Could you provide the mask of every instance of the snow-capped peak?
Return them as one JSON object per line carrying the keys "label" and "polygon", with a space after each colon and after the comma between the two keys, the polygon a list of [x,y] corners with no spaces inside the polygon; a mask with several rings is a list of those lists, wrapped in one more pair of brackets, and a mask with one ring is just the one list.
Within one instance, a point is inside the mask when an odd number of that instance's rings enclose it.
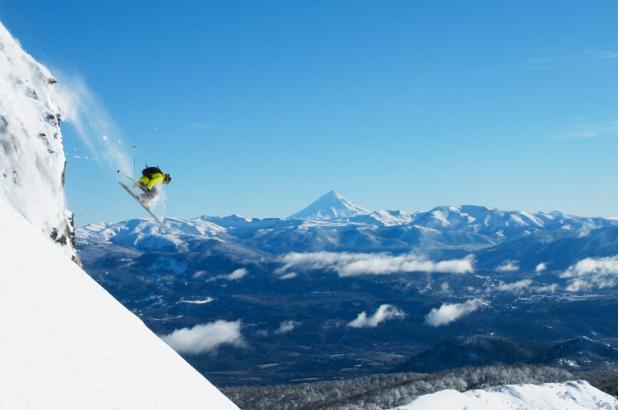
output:
{"label": "snow-capped peak", "polygon": [[345,219],[356,216],[363,215],[367,215],[372,212],[358,205],[351,202],[340,194],[334,191],[330,191],[302,210],[288,217],[288,219],[299,219],[303,220],[324,219]]}

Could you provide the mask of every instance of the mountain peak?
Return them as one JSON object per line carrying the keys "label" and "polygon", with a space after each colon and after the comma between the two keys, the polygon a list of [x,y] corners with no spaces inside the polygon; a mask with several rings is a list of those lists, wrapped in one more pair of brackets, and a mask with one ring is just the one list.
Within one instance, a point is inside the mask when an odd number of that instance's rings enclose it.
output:
{"label": "mountain peak", "polygon": [[370,214],[370,211],[358,205],[351,202],[334,190],[331,190],[312,203],[307,207],[296,213],[288,217],[288,219],[300,219],[304,220],[321,219],[327,220],[336,219],[346,219],[354,216]]}

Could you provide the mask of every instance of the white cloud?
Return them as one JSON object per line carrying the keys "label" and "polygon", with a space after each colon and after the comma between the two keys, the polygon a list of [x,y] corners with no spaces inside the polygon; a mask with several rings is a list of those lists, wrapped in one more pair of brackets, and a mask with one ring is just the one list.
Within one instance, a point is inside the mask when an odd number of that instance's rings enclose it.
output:
{"label": "white cloud", "polygon": [[544,272],[547,268],[547,264],[543,262],[541,263],[540,263],[535,267],[535,271],[536,273],[540,273]]}
{"label": "white cloud", "polygon": [[601,258],[588,258],[578,261],[575,265],[571,265],[566,271],[562,273],[560,277],[568,279],[567,291],[575,292],[591,290],[597,288],[615,287],[618,283],[618,254],[617,256]]}
{"label": "white cloud", "polygon": [[537,293],[554,293],[558,290],[558,285],[556,284],[549,284],[551,285],[539,286],[533,287],[531,290]]}
{"label": "white cloud", "polygon": [[204,299],[197,299],[189,300],[181,299],[178,303],[192,304],[196,304],[198,305],[211,303],[211,302],[215,300],[211,297],[207,297]]}
{"label": "white cloud", "polygon": [[175,350],[180,353],[193,354],[198,354],[206,352],[211,352],[221,345],[228,344],[239,347],[245,346],[240,331],[241,325],[240,321],[231,322],[219,320],[211,323],[197,325],[191,328],[184,328],[176,330],[170,334],[162,336],[162,339]]}
{"label": "white cloud", "polygon": [[452,322],[481,308],[489,305],[489,303],[484,300],[479,298],[475,298],[459,304],[451,304],[445,303],[440,306],[440,308],[434,308],[426,315],[426,324],[430,326],[436,327],[449,324]]}
{"label": "white cloud", "polygon": [[386,304],[382,304],[371,317],[368,317],[366,312],[364,311],[359,314],[356,319],[348,323],[348,326],[356,328],[373,327],[377,327],[382,322],[387,320],[400,319],[404,318],[407,315],[401,310],[392,305]]}
{"label": "white cloud", "polygon": [[515,294],[521,293],[525,290],[529,288],[533,281],[529,279],[524,279],[519,281],[508,283],[502,282],[495,288],[499,291],[509,293],[517,293]]}
{"label": "white cloud", "polygon": [[292,331],[296,328],[300,326],[301,324],[300,322],[291,320],[287,320],[289,321],[285,321],[281,322],[279,328],[273,333],[278,334],[283,334],[288,333]]}
{"label": "white cloud", "polygon": [[[219,275],[211,278],[206,281],[210,282],[215,281],[219,279],[225,280],[232,281],[240,280],[248,274],[248,270],[245,268],[240,268],[235,270],[231,273],[226,275]],[[194,278],[196,277],[194,273]]]}
{"label": "white cloud", "polygon": [[600,137],[615,136],[618,132],[618,120],[614,119],[611,119],[604,122],[595,122],[580,123],[573,126],[570,130],[566,131],[554,138],[557,141],[579,139],[592,139]]}
{"label": "white cloud", "polygon": [[558,288],[558,284],[551,284],[539,286],[535,286],[532,279],[524,279],[514,282],[507,283],[500,281],[498,285],[492,288],[486,288],[486,293],[493,291],[495,291],[507,293],[511,293],[517,295],[521,294],[525,292],[532,293],[554,293]]}
{"label": "white cloud", "polygon": [[519,271],[519,266],[517,261],[509,260],[502,262],[496,269],[497,272],[515,272]]}
{"label": "white cloud", "polygon": [[441,284],[441,291],[444,293],[446,293],[450,291],[450,287],[448,281],[447,283],[446,281]]}
{"label": "white cloud", "polygon": [[280,276],[279,279],[284,280],[292,279],[298,276],[299,275],[295,272],[289,272]]}
{"label": "white cloud", "polygon": [[204,270],[202,270],[195,272],[192,276],[192,278],[196,279],[201,277],[205,275],[207,275],[208,272]]}
{"label": "white cloud", "polygon": [[391,274],[397,272],[433,272],[456,273],[471,273],[475,270],[473,266],[474,260],[472,254],[462,259],[445,260],[436,262],[429,260],[414,254],[409,254],[394,256],[382,253],[363,253],[329,252],[299,253],[293,252],[281,257],[283,266],[276,271],[280,273],[284,273],[291,269],[327,269],[338,273],[340,277],[365,275],[370,274],[376,275]]}
{"label": "white cloud", "polygon": [[237,280],[241,279],[245,276],[246,276],[248,272],[246,268],[235,269],[231,274],[222,277],[224,278],[224,279],[232,281],[233,280]]}

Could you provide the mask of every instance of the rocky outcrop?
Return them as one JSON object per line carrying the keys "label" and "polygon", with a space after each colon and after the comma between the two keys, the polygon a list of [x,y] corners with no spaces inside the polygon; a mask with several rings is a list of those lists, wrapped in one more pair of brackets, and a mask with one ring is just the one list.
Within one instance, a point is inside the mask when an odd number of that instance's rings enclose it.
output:
{"label": "rocky outcrop", "polygon": [[67,208],[64,190],[64,176],[66,163],[60,126],[62,116],[59,108],[54,84],[57,82],[47,68],[40,64],[25,52],[4,26],[0,22],[0,192],[29,222],[42,231],[61,247],[69,257],[75,259],[73,215]]}

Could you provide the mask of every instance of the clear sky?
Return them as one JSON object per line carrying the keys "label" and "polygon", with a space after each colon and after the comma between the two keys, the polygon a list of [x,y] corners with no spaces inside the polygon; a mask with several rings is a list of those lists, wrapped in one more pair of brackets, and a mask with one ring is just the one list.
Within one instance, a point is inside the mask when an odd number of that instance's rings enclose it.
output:
{"label": "clear sky", "polygon": [[[585,215],[618,216],[618,2],[613,0],[445,1],[428,0],[384,1],[86,1],[0,0],[0,19],[36,59],[52,67],[83,76],[110,113],[128,146],[137,145],[137,164],[157,164],[173,175],[163,215],[183,217],[237,213],[250,216],[288,216],[332,188],[369,209],[424,210],[440,204],[478,204],[507,209],[558,210]],[[92,161],[83,158],[84,148],[68,129],[65,135],[68,158],[67,194],[79,224],[147,216],[115,183],[113,175]]]}

